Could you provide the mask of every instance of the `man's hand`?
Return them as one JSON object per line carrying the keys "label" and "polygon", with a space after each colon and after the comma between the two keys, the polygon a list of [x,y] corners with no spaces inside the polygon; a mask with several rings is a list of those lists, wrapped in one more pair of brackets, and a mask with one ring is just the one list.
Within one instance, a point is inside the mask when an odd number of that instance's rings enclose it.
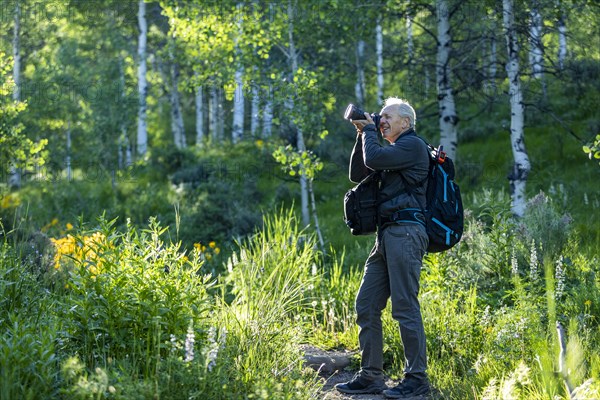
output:
{"label": "man's hand", "polygon": [[358,133],[362,133],[364,127],[370,124],[374,124],[374,122],[371,117],[369,113],[366,112],[364,113],[366,120],[351,120],[351,123],[355,125],[356,128]]}

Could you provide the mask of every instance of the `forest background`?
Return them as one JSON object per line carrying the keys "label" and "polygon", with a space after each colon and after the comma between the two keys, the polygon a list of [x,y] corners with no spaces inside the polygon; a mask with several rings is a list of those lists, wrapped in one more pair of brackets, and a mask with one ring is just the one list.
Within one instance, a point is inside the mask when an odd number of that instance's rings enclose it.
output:
{"label": "forest background", "polygon": [[[357,350],[353,302],[373,237],[352,237],[343,221],[342,198],[348,188],[347,163],[356,133],[342,115],[349,102],[376,113],[387,96],[407,98],[417,109],[417,133],[453,156],[466,209],[466,230],[462,242],[448,253],[427,255],[422,274],[422,298],[432,381],[445,398],[600,398],[600,281],[598,277],[600,120],[600,8],[595,1],[336,1],[63,1],[3,0],[0,4],[0,173],[2,254],[0,273],[0,368],[0,398],[326,398],[320,375],[303,365],[302,348],[306,343],[326,349]],[[397,327],[386,315],[386,370],[394,380],[401,377],[402,361]]]}

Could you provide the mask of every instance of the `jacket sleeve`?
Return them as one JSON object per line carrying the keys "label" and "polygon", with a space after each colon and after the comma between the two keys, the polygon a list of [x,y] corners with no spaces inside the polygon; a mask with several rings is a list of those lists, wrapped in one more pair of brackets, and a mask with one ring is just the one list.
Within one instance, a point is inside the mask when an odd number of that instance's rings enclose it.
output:
{"label": "jacket sleeve", "polygon": [[364,179],[372,170],[367,167],[364,160],[363,153],[363,139],[361,134],[357,134],[356,143],[355,141],[354,147],[351,154],[349,166],[349,178],[351,182],[358,183]]}
{"label": "jacket sleeve", "polygon": [[400,140],[392,145],[386,146],[382,146],[378,141],[374,125],[367,125],[363,131],[363,146],[364,162],[367,168],[374,170],[404,170],[408,168],[413,168],[424,155],[415,150],[414,142],[411,140]]}

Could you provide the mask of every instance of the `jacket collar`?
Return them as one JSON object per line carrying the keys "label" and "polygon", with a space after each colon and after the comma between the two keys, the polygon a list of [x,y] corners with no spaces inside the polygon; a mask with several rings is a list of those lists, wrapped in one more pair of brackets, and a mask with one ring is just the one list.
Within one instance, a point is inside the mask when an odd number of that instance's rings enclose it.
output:
{"label": "jacket collar", "polygon": [[415,132],[414,128],[410,128],[398,136],[398,138],[393,142],[395,143],[402,138],[409,136],[416,136],[416,132]]}

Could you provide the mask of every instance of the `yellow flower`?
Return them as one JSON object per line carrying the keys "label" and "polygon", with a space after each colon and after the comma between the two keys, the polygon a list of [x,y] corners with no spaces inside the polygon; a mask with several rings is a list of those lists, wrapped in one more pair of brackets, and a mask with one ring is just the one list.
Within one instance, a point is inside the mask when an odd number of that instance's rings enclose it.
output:
{"label": "yellow flower", "polygon": [[59,221],[58,218],[53,218],[51,222],[51,226],[55,226],[54,225],[58,224]]}
{"label": "yellow flower", "polygon": [[193,245],[195,249],[199,252],[203,251],[202,250],[202,245],[199,243],[194,243],[194,245]]}
{"label": "yellow flower", "polygon": [[216,247],[216,243],[213,241],[212,240],[209,244],[209,247],[213,249]]}
{"label": "yellow flower", "polygon": [[586,300],[584,303],[585,306],[590,307],[592,303],[591,300]]}
{"label": "yellow flower", "polygon": [[217,254],[217,256],[220,252],[220,248],[216,247],[214,250],[215,254]]}
{"label": "yellow flower", "polygon": [[73,229],[73,225],[70,223],[66,223],[66,229],[69,230]]}

